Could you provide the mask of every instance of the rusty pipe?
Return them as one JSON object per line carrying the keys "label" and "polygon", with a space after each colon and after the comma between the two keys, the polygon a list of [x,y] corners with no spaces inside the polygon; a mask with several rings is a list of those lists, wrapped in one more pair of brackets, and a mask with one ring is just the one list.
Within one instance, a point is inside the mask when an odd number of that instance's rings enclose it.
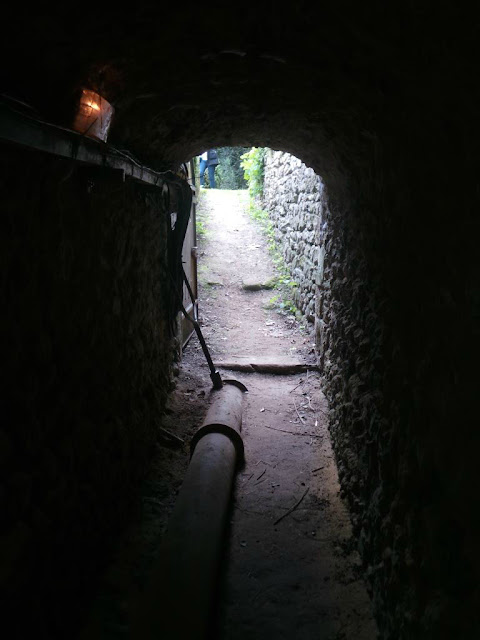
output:
{"label": "rusty pipe", "polygon": [[212,391],[212,401],[204,422],[191,442],[192,456],[160,549],[159,558],[152,572],[152,577],[135,615],[131,637],[137,640],[158,640],[162,639],[203,640],[208,638],[214,606],[213,598],[221,561],[228,509],[236,468],[243,459],[243,442],[240,434],[242,421],[242,396],[246,388],[237,381],[225,381],[223,389]]}

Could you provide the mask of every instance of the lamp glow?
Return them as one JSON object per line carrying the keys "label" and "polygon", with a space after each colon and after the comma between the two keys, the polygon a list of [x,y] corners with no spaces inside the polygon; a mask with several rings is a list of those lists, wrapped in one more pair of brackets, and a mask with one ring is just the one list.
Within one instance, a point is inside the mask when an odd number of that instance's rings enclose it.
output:
{"label": "lamp glow", "polygon": [[73,127],[74,130],[82,134],[105,142],[107,138],[114,110],[110,103],[97,93],[88,89],[83,89],[78,106]]}

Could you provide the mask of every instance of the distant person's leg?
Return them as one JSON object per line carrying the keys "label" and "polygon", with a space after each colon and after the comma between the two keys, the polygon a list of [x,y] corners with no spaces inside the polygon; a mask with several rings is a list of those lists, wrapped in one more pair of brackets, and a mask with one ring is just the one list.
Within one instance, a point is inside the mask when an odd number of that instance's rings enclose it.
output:
{"label": "distant person's leg", "polygon": [[208,168],[208,173],[210,185],[211,188],[216,188],[215,175],[215,165],[210,165]]}
{"label": "distant person's leg", "polygon": [[205,186],[204,176],[206,168],[207,168],[207,164],[206,160],[200,159],[200,184],[201,186]]}

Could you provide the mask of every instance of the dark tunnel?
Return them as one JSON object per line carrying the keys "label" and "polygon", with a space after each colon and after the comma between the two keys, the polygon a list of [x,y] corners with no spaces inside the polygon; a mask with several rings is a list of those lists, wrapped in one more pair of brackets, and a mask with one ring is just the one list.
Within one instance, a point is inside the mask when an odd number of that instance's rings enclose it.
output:
{"label": "dark tunnel", "polygon": [[[156,172],[169,171],[211,146],[263,146],[294,153],[323,178],[330,205],[325,238],[325,273],[321,299],[323,327],[317,352],[332,413],[330,427],[341,481],[370,587],[382,639],[475,638],[480,631],[478,462],[479,436],[475,411],[478,394],[478,272],[479,150],[478,16],[457,2],[358,3],[347,0],[322,3],[258,3],[253,10],[241,4],[213,7],[140,2],[127,9],[103,5],[24,11],[4,9],[2,116],[11,108],[30,118],[69,129],[80,88],[92,88],[116,108],[108,143]],[[2,138],[2,426],[0,431],[2,599],[20,637],[75,638],[91,582],[115,532],[127,523],[155,435],[155,426],[171,387],[173,350],[169,326],[166,216],[161,191],[121,177],[118,172],[62,157]]]}

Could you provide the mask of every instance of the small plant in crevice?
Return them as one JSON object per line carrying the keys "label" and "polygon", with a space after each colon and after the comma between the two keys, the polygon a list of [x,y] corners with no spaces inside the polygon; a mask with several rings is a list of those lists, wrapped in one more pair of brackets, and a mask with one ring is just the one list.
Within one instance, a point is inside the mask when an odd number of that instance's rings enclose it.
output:
{"label": "small plant in crevice", "polygon": [[276,239],[275,229],[268,213],[260,205],[264,190],[264,175],[265,159],[268,149],[260,147],[253,147],[241,156],[241,166],[244,171],[244,176],[248,186],[249,201],[248,210],[251,218],[259,224],[267,241],[268,248],[276,271],[276,275],[274,287],[278,291],[278,295],[272,297],[267,306],[275,309],[280,313],[297,317],[301,315],[292,298],[292,293],[298,285],[292,278]]}
{"label": "small plant in crevice", "polygon": [[274,308],[280,313],[296,316],[300,313],[292,299],[292,294],[298,285],[292,278],[284,259],[275,236],[275,230],[270,218],[268,212],[262,209],[256,204],[250,201],[249,213],[253,220],[259,224],[266,238],[268,247],[276,273],[275,284],[275,288],[278,292],[278,295],[273,296],[268,303],[269,308]]}
{"label": "small plant in crevice", "polygon": [[201,238],[205,238],[207,235],[207,229],[205,225],[205,221],[197,215],[196,222],[196,229],[197,237]]}
{"label": "small plant in crevice", "polygon": [[208,217],[209,219],[208,210],[205,201],[205,194],[200,190],[197,197],[196,220],[196,234],[198,239],[206,239],[208,235]]}

